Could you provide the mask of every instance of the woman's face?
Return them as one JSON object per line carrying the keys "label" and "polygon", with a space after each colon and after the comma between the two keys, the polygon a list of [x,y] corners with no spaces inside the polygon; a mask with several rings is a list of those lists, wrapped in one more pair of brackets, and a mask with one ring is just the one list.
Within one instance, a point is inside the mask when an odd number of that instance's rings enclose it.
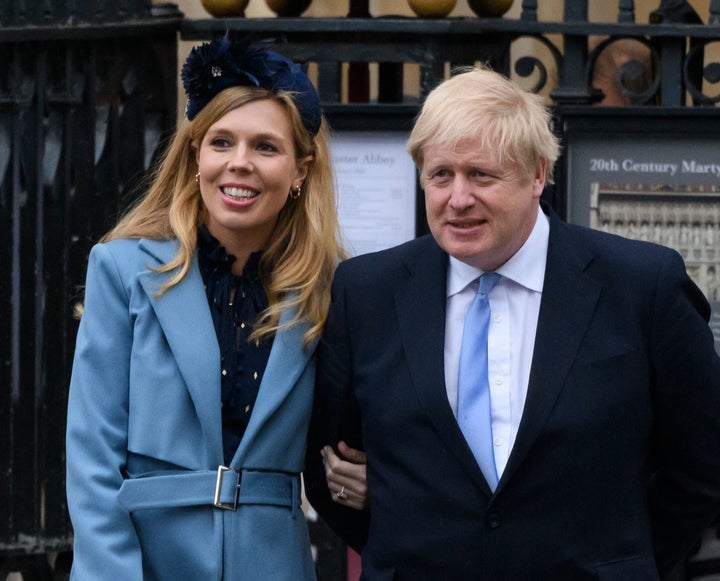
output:
{"label": "woman's face", "polygon": [[197,152],[200,192],[208,213],[207,228],[229,250],[241,248],[248,252],[264,248],[274,228],[280,211],[288,201],[290,189],[302,183],[307,173],[308,160],[297,164],[290,117],[282,106],[273,100],[258,100],[243,105],[227,113],[208,129]]}

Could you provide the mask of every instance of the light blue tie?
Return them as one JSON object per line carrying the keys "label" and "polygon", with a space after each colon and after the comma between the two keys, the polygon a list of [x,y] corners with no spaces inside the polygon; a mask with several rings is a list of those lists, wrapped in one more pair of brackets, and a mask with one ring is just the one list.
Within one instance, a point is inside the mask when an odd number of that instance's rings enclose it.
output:
{"label": "light blue tie", "polygon": [[498,482],[494,456],[491,417],[491,403],[488,374],[488,334],[490,319],[490,307],[488,295],[501,276],[496,273],[486,273],[480,277],[477,293],[465,317],[459,368],[458,391],[458,423],[490,487],[494,491]]}

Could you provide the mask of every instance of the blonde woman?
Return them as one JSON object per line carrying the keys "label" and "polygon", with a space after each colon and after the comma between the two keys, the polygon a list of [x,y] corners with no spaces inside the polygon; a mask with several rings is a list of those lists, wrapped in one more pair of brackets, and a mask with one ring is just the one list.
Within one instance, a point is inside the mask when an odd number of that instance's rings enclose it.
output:
{"label": "blonde woman", "polygon": [[[341,258],[325,123],[316,93],[303,68],[263,46],[225,38],[194,48],[181,71],[188,98],[187,119],[182,122],[145,196],[91,251],[69,398],[67,441],[67,496],[75,535],[73,579],[315,579],[305,519],[300,506],[300,480],[312,402],[315,345],[325,322],[333,269]],[[350,467],[340,503],[357,504],[364,485],[364,465]]]}

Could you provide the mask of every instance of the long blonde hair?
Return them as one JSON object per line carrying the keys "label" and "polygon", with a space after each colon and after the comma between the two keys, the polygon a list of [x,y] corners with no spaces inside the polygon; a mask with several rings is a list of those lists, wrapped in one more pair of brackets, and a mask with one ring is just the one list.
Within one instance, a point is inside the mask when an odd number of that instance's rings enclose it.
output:
{"label": "long blonde hair", "polygon": [[330,300],[330,287],[335,266],[345,255],[340,243],[335,201],[334,180],[328,143],[328,128],[324,119],[318,134],[313,138],[304,126],[291,94],[283,91],[273,92],[260,88],[238,86],[223,90],[190,121],[182,121],[162,161],[155,171],[146,195],[104,236],[103,241],[122,238],[178,239],[180,246],[178,253],[172,261],[159,268],[159,272],[175,271],[171,279],[159,290],[159,295],[180,282],[189,271],[196,248],[198,228],[206,222],[207,215],[195,177],[197,170],[195,153],[209,127],[229,111],[253,101],[267,99],[275,100],[288,112],[293,130],[296,160],[312,157],[299,199],[289,201],[280,212],[276,226],[261,259],[261,272],[265,273],[263,281],[270,306],[258,319],[252,338],[258,339],[278,331],[281,311],[292,308],[296,309],[296,315],[287,325],[305,321],[310,325],[304,337],[305,346],[318,337],[323,328]]}

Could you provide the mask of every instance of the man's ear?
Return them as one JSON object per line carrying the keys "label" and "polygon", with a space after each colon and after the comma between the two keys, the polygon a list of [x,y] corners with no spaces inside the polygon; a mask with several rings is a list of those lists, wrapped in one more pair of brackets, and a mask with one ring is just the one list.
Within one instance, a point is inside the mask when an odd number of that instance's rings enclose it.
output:
{"label": "man's ear", "polygon": [[535,169],[535,173],[533,177],[533,193],[534,197],[540,198],[543,192],[546,183],[547,167],[547,161],[545,158],[541,158],[538,164]]}

